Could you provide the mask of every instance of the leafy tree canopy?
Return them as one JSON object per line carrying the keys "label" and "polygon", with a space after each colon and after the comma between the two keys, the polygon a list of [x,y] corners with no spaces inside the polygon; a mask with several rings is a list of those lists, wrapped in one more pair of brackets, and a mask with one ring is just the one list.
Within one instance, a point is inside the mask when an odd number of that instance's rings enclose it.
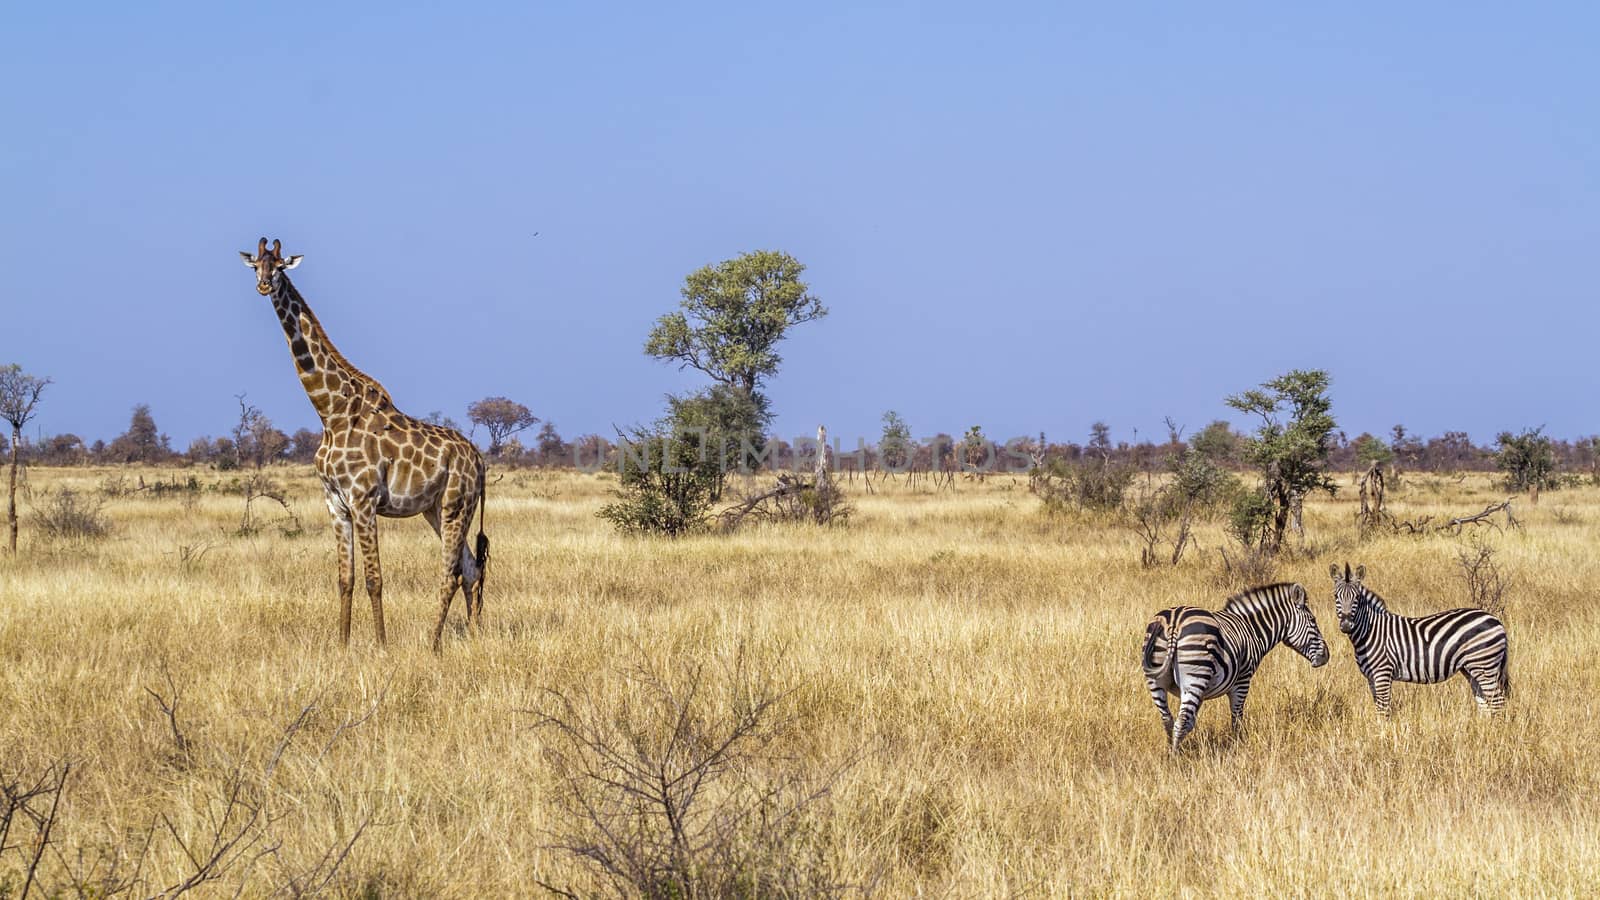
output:
{"label": "leafy tree canopy", "polygon": [[690,273],[682,290],[681,310],[663,315],[648,335],[646,354],[699,370],[721,384],[753,394],[765,378],[776,372],[781,360],[776,348],[792,326],[826,316],[827,310],[800,278],[806,267],[787,254],[775,251],[755,251]]}

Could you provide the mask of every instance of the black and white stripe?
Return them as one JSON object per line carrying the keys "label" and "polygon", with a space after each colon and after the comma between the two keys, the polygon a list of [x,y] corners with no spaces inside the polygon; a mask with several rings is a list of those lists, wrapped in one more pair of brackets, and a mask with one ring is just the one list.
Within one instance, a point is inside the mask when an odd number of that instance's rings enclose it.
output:
{"label": "black and white stripe", "polygon": [[[1142,662],[1147,685],[1174,752],[1194,726],[1199,705],[1205,700],[1228,693],[1234,728],[1239,726],[1252,677],[1263,658],[1279,641],[1287,644],[1316,667],[1326,663],[1329,652],[1308,606],[1306,591],[1299,583],[1279,583],[1250,589],[1230,598],[1220,612],[1182,605],[1159,612],[1148,624]],[[1181,702],[1176,724],[1167,704],[1167,694],[1176,694]]]}
{"label": "black and white stripe", "polygon": [[1347,563],[1342,574],[1336,564],[1330,567],[1340,628],[1351,640],[1360,672],[1366,677],[1380,715],[1389,714],[1392,682],[1440,683],[1460,672],[1467,680],[1480,710],[1494,712],[1501,710],[1510,694],[1507,633],[1501,620],[1486,611],[1474,608],[1453,609],[1420,617],[1406,617],[1389,612],[1382,599],[1363,585],[1364,565],[1352,571]]}

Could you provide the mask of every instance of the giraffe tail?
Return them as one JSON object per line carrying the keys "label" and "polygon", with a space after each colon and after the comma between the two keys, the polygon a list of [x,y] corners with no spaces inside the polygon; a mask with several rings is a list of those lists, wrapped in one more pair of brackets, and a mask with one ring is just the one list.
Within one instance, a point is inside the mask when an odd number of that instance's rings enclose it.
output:
{"label": "giraffe tail", "polygon": [[486,481],[483,473],[480,469],[478,498],[479,528],[475,539],[474,558],[478,571],[478,577],[474,587],[476,612],[481,617],[487,565],[489,557],[489,540],[484,530],[486,515]]}

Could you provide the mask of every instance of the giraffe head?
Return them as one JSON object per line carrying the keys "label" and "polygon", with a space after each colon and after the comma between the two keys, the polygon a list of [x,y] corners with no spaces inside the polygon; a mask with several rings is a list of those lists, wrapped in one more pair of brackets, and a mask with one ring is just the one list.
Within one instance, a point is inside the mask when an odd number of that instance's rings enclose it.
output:
{"label": "giraffe head", "polygon": [[266,237],[261,237],[255,257],[245,251],[240,251],[240,255],[245,265],[253,269],[256,273],[258,281],[257,286],[258,293],[262,295],[270,295],[276,287],[280,272],[292,269],[299,264],[303,256],[297,255],[291,256],[286,259],[281,255],[281,241],[274,239],[269,250]]}

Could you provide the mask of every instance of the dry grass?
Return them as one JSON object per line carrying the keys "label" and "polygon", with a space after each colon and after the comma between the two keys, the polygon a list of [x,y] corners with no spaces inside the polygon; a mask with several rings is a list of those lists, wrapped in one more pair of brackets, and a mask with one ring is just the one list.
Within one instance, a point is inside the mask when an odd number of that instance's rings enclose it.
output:
{"label": "dry grass", "polygon": [[[509,896],[530,893],[536,880],[594,890],[589,870],[550,846],[567,826],[536,714],[546,690],[621,703],[633,670],[735,672],[735,658],[757,661],[799,724],[785,752],[818,778],[854,755],[809,833],[839,878],[888,896],[1120,894],[1579,894],[1600,877],[1600,768],[1593,755],[1600,673],[1584,652],[1600,640],[1600,488],[1565,491],[1517,508],[1526,530],[1491,538],[1516,587],[1506,599],[1514,690],[1508,716],[1478,719],[1464,683],[1397,687],[1393,721],[1380,723],[1330,608],[1327,562],[1365,562],[1369,583],[1405,613],[1463,604],[1455,538],[1386,537],[1358,542],[1353,497],[1307,507],[1309,546],[1278,571],[1309,588],[1335,658],[1319,671],[1285,650],[1270,656],[1256,682],[1241,739],[1229,736],[1225,703],[1207,703],[1186,753],[1170,758],[1138,671],[1138,647],[1150,613],[1177,602],[1220,604],[1218,528],[1199,529],[1200,549],[1176,568],[1141,569],[1134,535],[1102,523],[1044,519],[1023,486],[1004,477],[939,493],[859,492],[849,528],[771,527],[672,542],[617,538],[594,515],[608,486],[601,476],[512,474],[489,489],[493,554],[483,635],[463,635],[458,602],[442,657],[427,652],[438,544],[421,520],[384,523],[389,650],[377,650],[359,588],[353,646],[336,646],[333,545],[309,471],[281,472],[308,533],[238,535],[241,498],[210,494],[185,502],[137,495],[110,503],[111,537],[70,547],[25,537],[20,559],[0,559],[0,779],[37,779],[65,760],[73,769],[36,879],[57,893],[134,877],[141,896],[184,881],[195,869],[182,847],[210,841],[232,790],[259,813],[248,847],[200,893],[262,895],[277,887],[365,896]],[[1470,512],[1498,496],[1488,481],[1415,478],[1390,499],[1400,514]],[[22,885],[35,826],[18,822],[0,859],[0,897]],[[106,470],[34,470],[33,488],[94,490]]]}

